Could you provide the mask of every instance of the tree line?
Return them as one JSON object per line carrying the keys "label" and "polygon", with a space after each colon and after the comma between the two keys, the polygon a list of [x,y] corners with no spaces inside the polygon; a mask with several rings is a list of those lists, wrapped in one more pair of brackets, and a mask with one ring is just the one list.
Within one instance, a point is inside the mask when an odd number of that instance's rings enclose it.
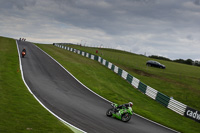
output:
{"label": "tree line", "polygon": [[197,66],[200,66],[200,61],[195,60],[194,62],[192,59],[185,59],[187,60],[182,59],[178,59],[172,60],[168,58],[160,56],[154,55],[150,55],[152,56],[147,56],[151,58],[163,60],[175,62],[185,64]]}

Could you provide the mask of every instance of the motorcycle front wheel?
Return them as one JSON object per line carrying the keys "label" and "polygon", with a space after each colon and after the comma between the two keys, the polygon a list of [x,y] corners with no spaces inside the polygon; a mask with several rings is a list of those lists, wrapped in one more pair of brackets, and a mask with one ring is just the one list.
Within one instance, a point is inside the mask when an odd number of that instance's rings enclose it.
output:
{"label": "motorcycle front wheel", "polygon": [[112,109],[108,109],[106,113],[107,116],[110,117],[112,116],[113,109],[111,108]]}
{"label": "motorcycle front wheel", "polygon": [[126,113],[122,115],[121,119],[123,122],[127,122],[131,119],[131,115],[128,113]]}

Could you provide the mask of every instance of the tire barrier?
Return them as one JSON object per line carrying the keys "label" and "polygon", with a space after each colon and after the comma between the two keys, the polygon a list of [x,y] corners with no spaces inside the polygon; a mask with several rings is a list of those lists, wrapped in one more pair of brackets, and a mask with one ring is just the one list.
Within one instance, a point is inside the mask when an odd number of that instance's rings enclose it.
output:
{"label": "tire barrier", "polygon": [[96,55],[91,55],[93,54],[89,53],[66,46],[68,44],[53,43],[54,46],[76,53],[91,59],[97,61],[111,70],[120,76],[137,89],[144,94],[148,96],[158,102],[162,105],[175,112],[183,116],[187,117],[196,121],[200,123],[200,111],[193,109],[182,103],[158,91],[143,83],[138,79],[131,75],[129,73],[122,69],[116,66],[112,63],[106,60],[101,57]]}

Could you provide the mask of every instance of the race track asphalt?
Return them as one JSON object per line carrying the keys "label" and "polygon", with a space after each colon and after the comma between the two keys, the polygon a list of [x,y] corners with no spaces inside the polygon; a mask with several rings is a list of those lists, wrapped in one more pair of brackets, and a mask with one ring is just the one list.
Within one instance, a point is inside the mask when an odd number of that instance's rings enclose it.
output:
{"label": "race track asphalt", "polygon": [[125,123],[119,120],[106,116],[107,109],[111,108],[110,103],[97,96],[83,86],[58,64],[33,44],[29,42],[18,41],[19,51],[21,51],[24,47],[27,51],[25,58],[21,58],[22,67],[23,71],[24,78],[27,84],[33,93],[47,108],[60,117],[64,120],[77,127],[87,132],[92,133],[170,133],[175,131],[173,131],[153,123],[142,118],[136,115],[133,115],[131,120],[127,123]]}

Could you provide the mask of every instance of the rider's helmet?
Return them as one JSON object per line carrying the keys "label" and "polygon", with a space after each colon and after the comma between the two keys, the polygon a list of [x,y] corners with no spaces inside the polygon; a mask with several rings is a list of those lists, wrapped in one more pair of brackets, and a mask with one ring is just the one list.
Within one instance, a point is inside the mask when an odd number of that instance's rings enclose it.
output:
{"label": "rider's helmet", "polygon": [[129,106],[132,107],[133,105],[133,103],[131,102],[129,102]]}

